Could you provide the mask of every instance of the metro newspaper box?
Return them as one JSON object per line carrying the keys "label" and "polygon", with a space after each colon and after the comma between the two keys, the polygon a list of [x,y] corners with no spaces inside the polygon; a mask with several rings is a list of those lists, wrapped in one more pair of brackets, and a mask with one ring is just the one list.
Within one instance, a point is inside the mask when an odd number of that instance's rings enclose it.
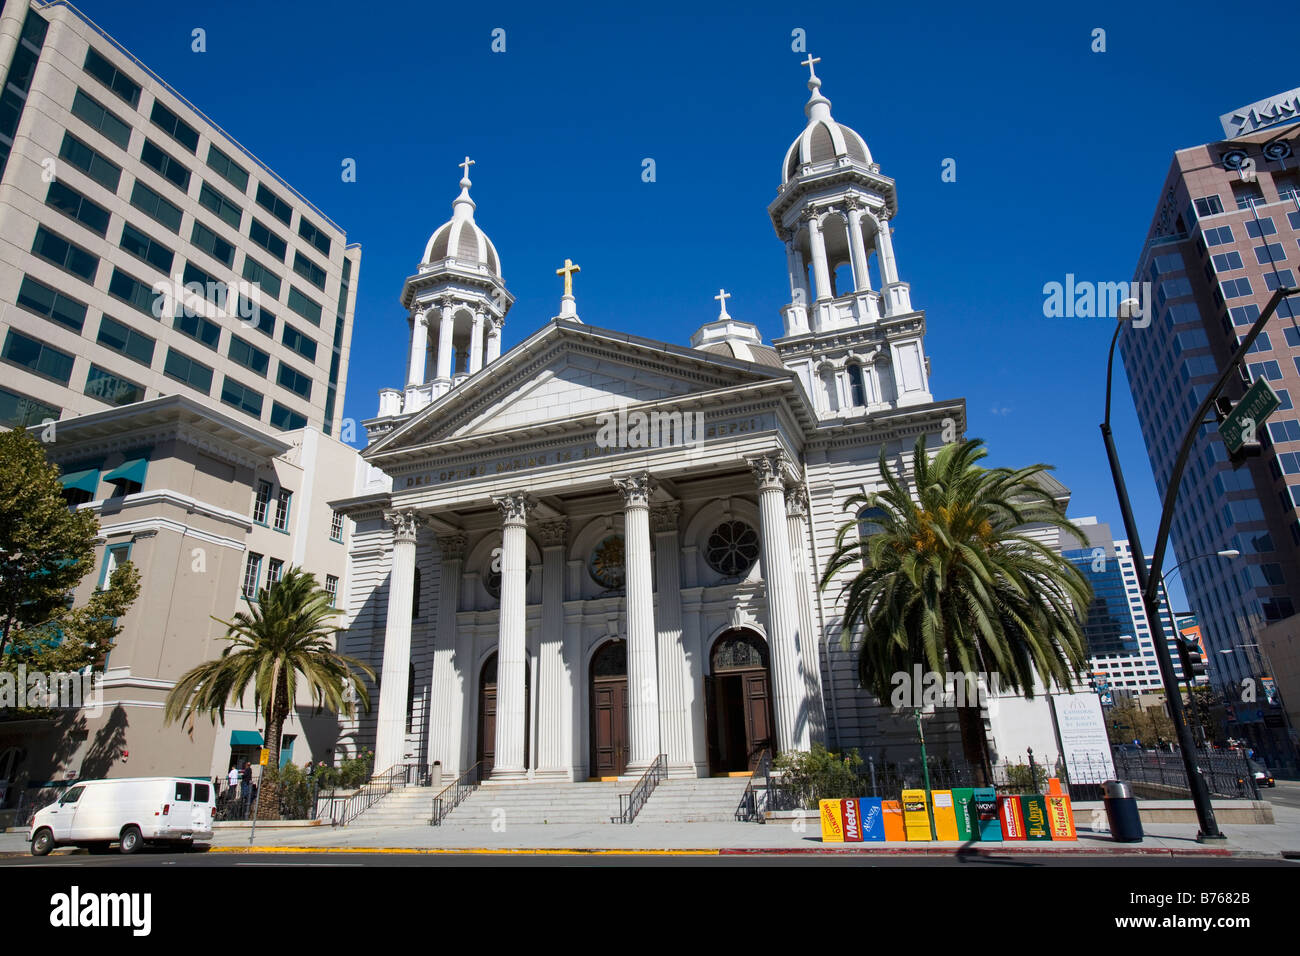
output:
{"label": "metro newspaper box", "polygon": [[1020,796],[1014,795],[1007,795],[997,797],[997,802],[1004,839],[1011,841],[1023,841],[1027,838]]}
{"label": "metro newspaper box", "polygon": [[844,833],[841,800],[828,800],[824,799],[819,801],[819,813],[821,824],[821,830],[822,842],[844,842]]}
{"label": "metro newspaper box", "polygon": [[934,835],[936,840],[945,841],[956,841],[960,839],[953,790],[937,790],[932,793],[933,803]]}
{"label": "metro newspaper box", "polygon": [[886,841],[904,842],[906,838],[902,805],[900,801],[882,801],[882,810],[884,831]]}
{"label": "metro newspaper box", "polygon": [[906,839],[910,842],[931,841],[932,837],[928,808],[927,794],[921,788],[901,791]]}
{"label": "metro newspaper box", "polygon": [[1042,793],[1022,796],[1021,801],[1027,838],[1031,841],[1050,841],[1052,837],[1049,825],[1046,798]]}
{"label": "metro newspaper box", "polygon": [[994,788],[974,788],[973,796],[974,819],[976,823],[978,840],[985,842],[1000,842],[1003,838],[996,794]]}
{"label": "metro newspaper box", "polygon": [[954,788],[952,792],[954,801],[958,839],[962,841],[969,841],[975,838],[978,831],[978,822],[975,816],[973,788]]}
{"label": "metro newspaper box", "polygon": [[1052,839],[1057,841],[1070,840],[1077,840],[1070,797],[1062,795],[1048,795],[1047,799],[1049,823]]}
{"label": "metro newspaper box", "polygon": [[860,804],[858,798],[850,798],[841,801],[841,816],[843,824],[843,842],[863,842],[860,812]]}
{"label": "metro newspaper box", "polygon": [[861,821],[862,837],[865,842],[882,842],[886,839],[884,825],[883,800],[878,797],[864,797],[857,800]]}

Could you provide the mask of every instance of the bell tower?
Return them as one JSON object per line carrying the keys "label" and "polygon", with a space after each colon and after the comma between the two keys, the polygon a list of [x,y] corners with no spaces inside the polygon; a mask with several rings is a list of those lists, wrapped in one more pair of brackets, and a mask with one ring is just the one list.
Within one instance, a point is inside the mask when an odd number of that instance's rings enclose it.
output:
{"label": "bell tower", "polygon": [[822,418],[854,417],[874,411],[930,403],[929,364],[923,350],[924,313],[912,309],[909,284],[900,280],[889,226],[898,210],[894,180],[882,175],[861,135],[834,120],[814,67],[821,60],[810,56],[802,63],[810,69],[807,125],[786,152],[778,194],[767,210],[785,247],[792,299],[783,310],[784,336],[773,343],[786,367],[799,373]]}

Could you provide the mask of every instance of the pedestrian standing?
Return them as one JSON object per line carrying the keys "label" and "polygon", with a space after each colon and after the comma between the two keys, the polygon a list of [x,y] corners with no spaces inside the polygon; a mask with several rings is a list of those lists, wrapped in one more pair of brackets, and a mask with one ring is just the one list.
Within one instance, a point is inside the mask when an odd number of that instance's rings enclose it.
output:
{"label": "pedestrian standing", "polygon": [[250,762],[245,760],[241,775],[241,799],[246,802],[249,799],[253,776],[252,767]]}
{"label": "pedestrian standing", "polygon": [[228,795],[230,799],[234,799],[235,792],[238,787],[240,780],[240,774],[237,762],[232,764],[227,775],[228,791]]}

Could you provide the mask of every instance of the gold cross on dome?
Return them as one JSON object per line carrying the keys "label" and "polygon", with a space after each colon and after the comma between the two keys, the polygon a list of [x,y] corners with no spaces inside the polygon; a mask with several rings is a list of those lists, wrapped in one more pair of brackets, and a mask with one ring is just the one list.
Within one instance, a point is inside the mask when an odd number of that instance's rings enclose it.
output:
{"label": "gold cross on dome", "polygon": [[469,166],[476,163],[470,157],[466,156],[463,162],[458,165],[464,169],[463,178],[468,178]]}
{"label": "gold cross on dome", "polygon": [[821,58],[815,58],[810,55],[807,60],[801,62],[801,65],[805,65],[809,67],[810,73],[810,78],[816,78],[814,68],[816,63],[821,62]]}
{"label": "gold cross on dome", "polygon": [[571,259],[566,257],[563,267],[556,270],[556,275],[564,275],[564,296],[568,297],[572,297],[572,274],[580,271],[580,266],[572,263]]}

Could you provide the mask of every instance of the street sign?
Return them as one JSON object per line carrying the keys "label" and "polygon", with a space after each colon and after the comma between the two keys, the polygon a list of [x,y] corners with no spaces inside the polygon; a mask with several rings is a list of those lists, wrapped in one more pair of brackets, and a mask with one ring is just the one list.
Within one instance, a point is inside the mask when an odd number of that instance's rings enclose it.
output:
{"label": "street sign", "polygon": [[266,766],[269,761],[269,748],[260,748],[259,762],[261,766]]}
{"label": "street sign", "polygon": [[1266,420],[1280,405],[1280,401],[1267,379],[1259,378],[1252,384],[1243,397],[1219,424],[1220,435],[1230,455],[1236,455],[1245,443],[1257,441],[1256,437]]}

